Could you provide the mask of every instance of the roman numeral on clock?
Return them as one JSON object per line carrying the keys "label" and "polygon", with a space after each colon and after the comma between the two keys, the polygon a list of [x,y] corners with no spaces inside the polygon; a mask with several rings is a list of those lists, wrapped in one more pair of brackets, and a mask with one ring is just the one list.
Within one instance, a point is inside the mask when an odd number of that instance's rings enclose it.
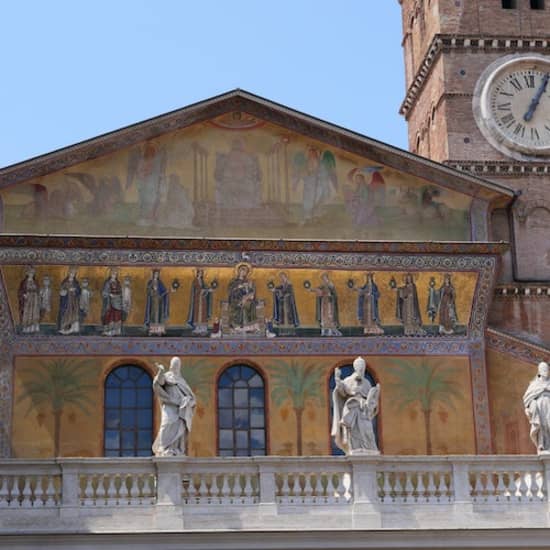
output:
{"label": "roman numeral on clock", "polygon": [[537,129],[535,128],[531,128],[530,130],[531,136],[531,140],[540,140],[540,137]]}
{"label": "roman numeral on clock", "polygon": [[523,77],[527,87],[530,88],[534,88],[535,86],[535,79],[534,75],[524,75]]}
{"label": "roman numeral on clock", "polygon": [[506,102],[508,103],[498,104],[497,106],[497,110],[502,111],[511,111],[511,102]]}
{"label": "roman numeral on clock", "polygon": [[525,127],[520,123],[518,123],[514,129],[513,131],[514,135],[521,135],[521,137],[524,137],[525,131]]}
{"label": "roman numeral on clock", "polygon": [[520,82],[517,78],[512,78],[510,81],[510,83],[515,90],[517,91],[521,91],[523,88],[523,87]]}
{"label": "roman numeral on clock", "polygon": [[512,114],[508,114],[501,118],[501,122],[508,128],[510,128],[516,122],[514,117]]}

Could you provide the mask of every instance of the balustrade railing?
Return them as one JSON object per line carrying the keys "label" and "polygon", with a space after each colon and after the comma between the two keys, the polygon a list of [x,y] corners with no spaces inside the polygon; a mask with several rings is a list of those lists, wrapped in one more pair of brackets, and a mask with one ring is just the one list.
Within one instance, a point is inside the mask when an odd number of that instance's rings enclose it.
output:
{"label": "balustrade railing", "polygon": [[358,502],[369,502],[385,508],[389,505],[451,505],[458,502],[469,502],[476,505],[526,505],[549,501],[548,486],[550,479],[550,457],[494,456],[406,457],[379,456],[375,457],[286,457],[202,458],[96,458],[92,459],[24,460],[11,459],[0,461],[0,508],[33,510],[72,507],[88,508],[127,507],[147,507],[164,504],[186,507],[215,506],[225,507],[270,504],[277,506],[345,506]]}

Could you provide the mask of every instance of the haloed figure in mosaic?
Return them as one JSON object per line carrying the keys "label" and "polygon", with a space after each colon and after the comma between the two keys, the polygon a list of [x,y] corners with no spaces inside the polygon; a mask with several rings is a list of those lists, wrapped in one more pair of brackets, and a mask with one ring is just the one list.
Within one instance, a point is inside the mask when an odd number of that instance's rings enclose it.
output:
{"label": "haloed figure in mosaic", "polygon": [[422,336],[426,334],[422,327],[422,322],[417,291],[412,273],[407,273],[404,278],[404,285],[397,288],[396,312],[396,316],[403,324],[405,336]]}
{"label": "haloed figure in mosaic", "polygon": [[380,322],[379,309],[378,305],[380,294],[378,287],[374,281],[374,273],[367,273],[366,280],[364,285],[354,290],[358,291],[357,312],[357,317],[359,321],[364,328],[364,334],[368,334],[377,335],[384,334],[383,330],[380,326]]}
{"label": "haloed figure in mosaic", "polygon": [[550,452],[550,370],[549,366],[545,361],[538,364],[538,372],[535,378],[530,382],[526,391],[523,397],[523,402],[526,414],[530,423],[530,436],[537,449],[538,453],[546,453]]}
{"label": "haloed figure in mosaic", "polygon": [[77,277],[77,272],[76,268],[70,268],[68,273],[61,283],[59,292],[60,298],[57,325],[58,332],[63,335],[78,334],[80,331],[80,325],[82,317],[80,306],[81,291],[81,287]]}
{"label": "haloed figure in mosaic", "polygon": [[187,321],[187,325],[193,329],[192,333],[196,335],[204,335],[208,334],[208,323],[212,314],[212,295],[216,286],[208,285],[205,281],[204,269],[197,269],[193,281],[191,285],[189,309]]}
{"label": "haloed figure in mosaic", "polygon": [[196,405],[195,395],[181,374],[181,360],[177,357],[172,357],[168,373],[162,364],[154,363],[158,370],[153,382],[153,392],[158,398],[161,410],[160,428],[153,444],[152,449],[155,456],[178,456],[187,454],[188,439],[192,426],[192,421]]}
{"label": "haloed figure in mosaic", "polygon": [[40,332],[40,320],[41,316],[40,291],[39,285],[36,279],[36,271],[32,266],[26,269],[25,277],[21,282],[18,291],[18,297],[21,332],[24,334],[31,334]]}
{"label": "haloed figure in mosaic", "polygon": [[256,324],[258,319],[256,308],[257,304],[256,297],[256,291],[254,283],[249,277],[251,270],[250,266],[246,263],[242,263],[237,266],[237,275],[229,284],[228,293],[229,322],[230,328],[244,331],[257,330]]}
{"label": "haloed figure in mosaic", "polygon": [[330,279],[329,274],[326,272],[321,274],[321,283],[318,287],[308,289],[312,292],[316,294],[316,319],[321,328],[321,336],[341,336],[342,334],[339,329],[339,318],[338,299],[336,289],[334,284]]}
{"label": "haloed figure in mosaic", "polygon": [[119,274],[118,269],[112,268],[108,278],[104,283],[102,291],[102,313],[103,335],[108,336],[116,336],[122,334],[122,323],[125,317],[123,305],[123,291],[122,286],[118,278]]}
{"label": "haloed figure in mosaic", "polygon": [[286,272],[279,273],[280,284],[276,286],[271,283],[268,287],[273,294],[273,322],[278,327],[280,335],[294,335],[296,327],[300,325],[293,287]]}
{"label": "haloed figure in mosaic", "polygon": [[160,270],[155,268],[152,272],[151,279],[147,282],[146,293],[146,303],[144,324],[147,328],[149,335],[164,335],[166,330],[165,324],[169,316],[169,291],[160,279]]}
{"label": "haloed figure in mosaic", "polygon": [[366,363],[362,357],[357,357],[353,363],[354,372],[342,380],[340,368],[335,368],[335,387],[332,394],[333,420],[331,434],[334,439],[336,446],[347,454],[379,454],[374,431],[373,420],[378,413],[380,389],[379,383],[374,388],[365,376]]}

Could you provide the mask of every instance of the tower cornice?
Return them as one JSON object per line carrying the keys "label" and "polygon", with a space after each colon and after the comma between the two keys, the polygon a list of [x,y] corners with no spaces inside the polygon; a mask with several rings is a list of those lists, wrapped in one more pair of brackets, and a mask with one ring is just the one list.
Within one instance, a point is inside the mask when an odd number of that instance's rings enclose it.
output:
{"label": "tower cornice", "polygon": [[509,35],[488,36],[484,35],[465,35],[435,34],[423,58],[401,105],[398,112],[408,119],[429,76],[437,60],[442,53],[453,51],[468,51],[474,53],[501,52],[519,53],[524,52],[531,52],[550,53],[550,40],[526,36],[520,37]]}

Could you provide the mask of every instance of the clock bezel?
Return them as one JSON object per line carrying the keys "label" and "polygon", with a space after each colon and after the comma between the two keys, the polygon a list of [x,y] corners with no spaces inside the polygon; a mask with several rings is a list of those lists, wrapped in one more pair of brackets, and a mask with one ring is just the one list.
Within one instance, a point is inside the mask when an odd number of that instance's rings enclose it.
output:
{"label": "clock bezel", "polygon": [[[550,57],[542,54],[530,53],[532,54],[513,54],[499,58],[485,69],[477,81],[473,98],[473,106],[474,118],[481,132],[485,138],[494,148],[508,156],[517,160],[542,161],[550,155],[550,145],[543,148],[530,147],[515,141],[501,131],[494,118],[490,108],[491,96],[490,92],[494,84],[499,81],[503,74],[519,70],[533,64],[538,65],[544,64],[548,66],[548,72],[550,72]],[[550,86],[546,93],[550,93]]]}

